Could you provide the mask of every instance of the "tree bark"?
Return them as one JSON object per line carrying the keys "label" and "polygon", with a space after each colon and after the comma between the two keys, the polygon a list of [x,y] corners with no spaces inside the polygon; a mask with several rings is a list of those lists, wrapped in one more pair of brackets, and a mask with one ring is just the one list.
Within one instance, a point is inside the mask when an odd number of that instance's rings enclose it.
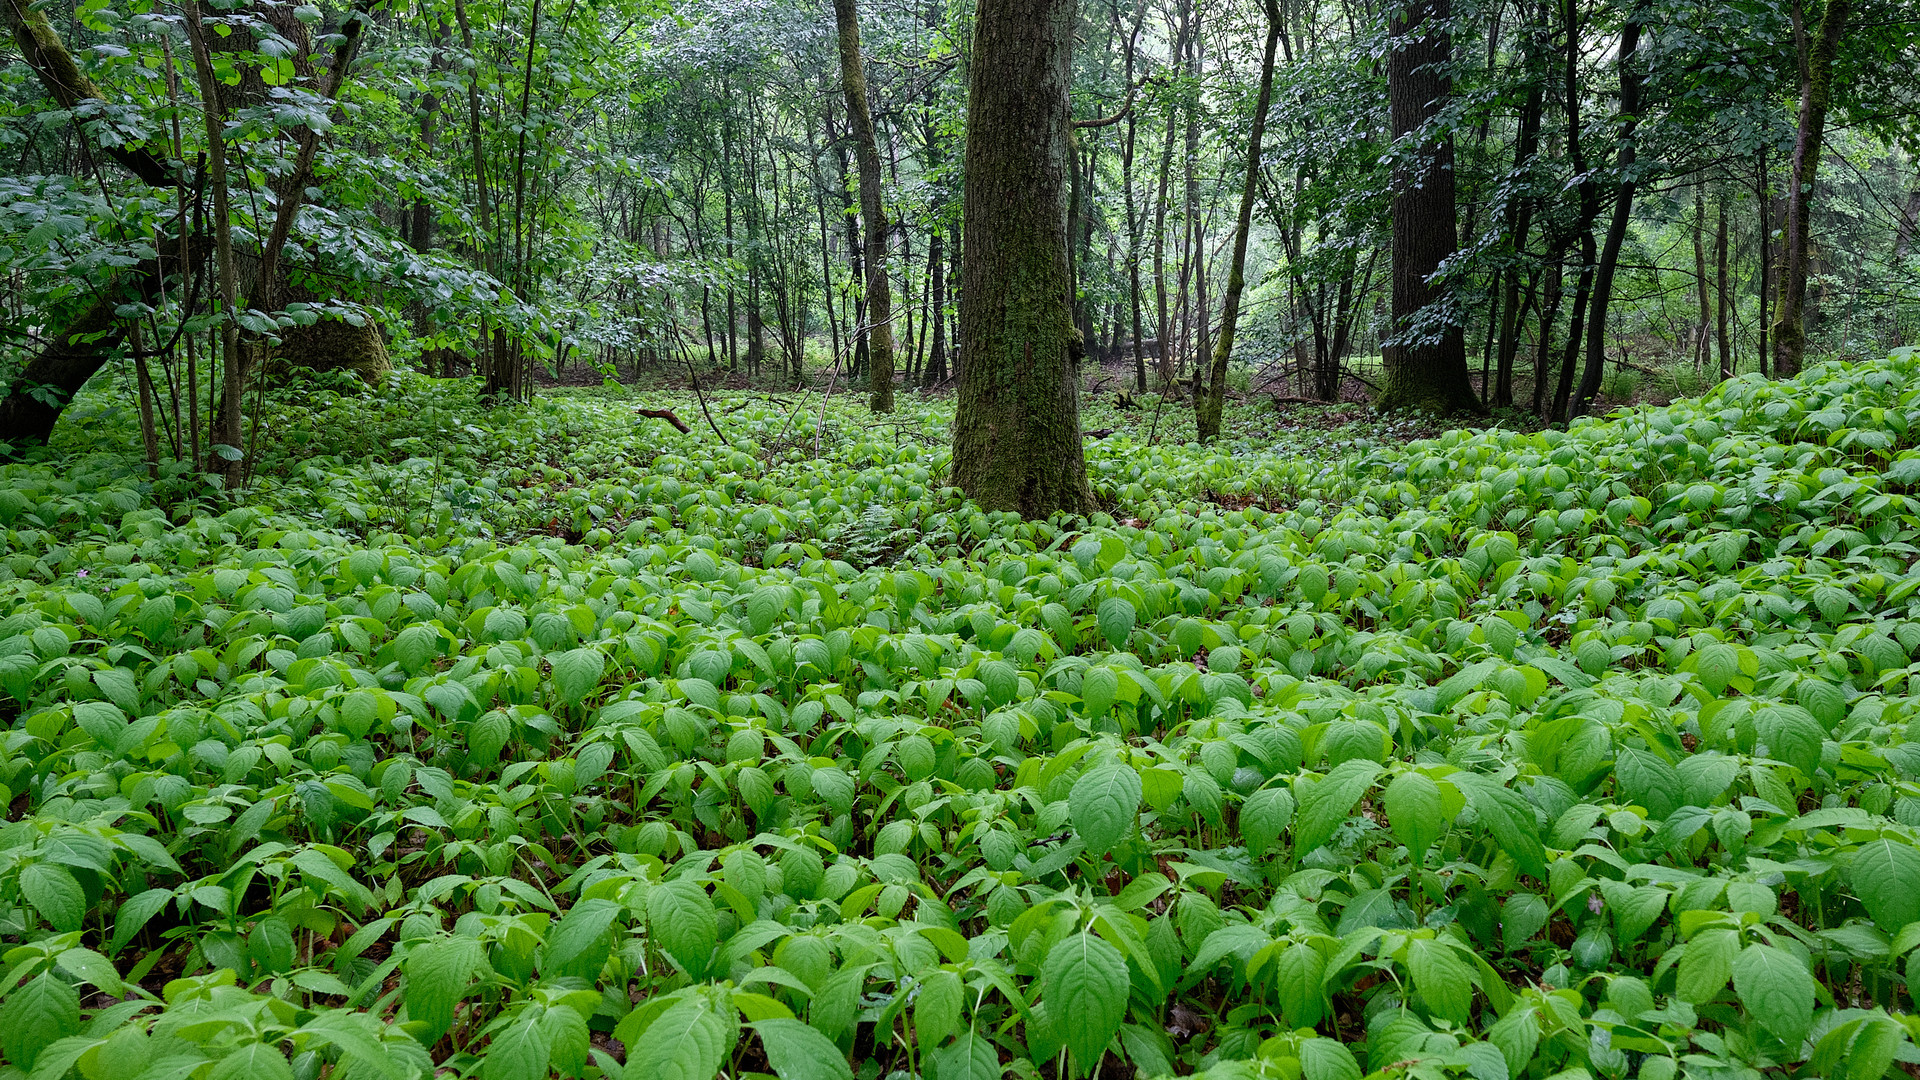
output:
{"label": "tree bark", "polygon": [[[1521,316],[1520,275],[1516,268],[1505,275],[1506,292],[1501,309],[1500,340],[1491,402],[1496,407],[1511,407],[1513,403],[1512,381],[1515,362],[1519,348],[1518,327]],[[1538,137],[1544,106],[1544,88],[1536,80],[1523,104],[1516,146],[1513,175],[1517,181],[1531,167],[1538,150]],[[1517,259],[1526,248],[1531,227],[1534,197],[1523,189],[1510,212],[1507,245]],[[1530,40],[1528,56],[1530,64],[1535,53]]]}
{"label": "tree bark", "polygon": [[[1385,380],[1376,405],[1383,409],[1421,409],[1444,413],[1479,411],[1466,363],[1464,331],[1451,307],[1451,286],[1437,279],[1443,263],[1457,251],[1456,190],[1451,135],[1441,134],[1404,148],[1395,170],[1392,207],[1392,343],[1383,349]],[[1387,63],[1390,122],[1396,141],[1408,141],[1441,113],[1451,94],[1452,39],[1444,24],[1451,18],[1451,0],[1413,0],[1392,19]]]}
{"label": "tree bark", "polygon": [[1219,435],[1224,406],[1226,383],[1245,283],[1245,261],[1261,164],[1261,151],[1270,101],[1281,20],[1277,0],[1265,0],[1267,27],[1259,86],[1248,142],[1246,171],[1238,213],[1218,339],[1215,345],[1204,400],[1197,414],[1197,436],[1200,442],[1210,442]]}
{"label": "tree bark", "polygon": [[1734,377],[1734,364],[1729,319],[1732,302],[1729,285],[1729,241],[1727,201],[1723,195],[1718,201],[1715,243],[1717,314],[1717,340],[1720,379],[1725,380]]}
{"label": "tree bark", "polygon": [[208,142],[209,181],[213,197],[213,221],[220,316],[219,331],[222,370],[221,401],[210,439],[213,453],[224,459],[217,467],[231,489],[243,474],[242,444],[243,363],[239,338],[237,272],[231,238],[231,211],[224,142],[224,119],[197,0],[183,4],[192,54],[203,101],[203,112]]}
{"label": "tree bark", "polygon": [[1694,361],[1697,374],[1711,359],[1712,309],[1712,288],[1707,274],[1706,207],[1703,181],[1695,185],[1694,213],[1691,229],[1695,264],[1699,320],[1694,345]]}
{"label": "tree bark", "polygon": [[1796,136],[1790,170],[1783,267],[1775,313],[1773,343],[1775,377],[1788,378],[1798,374],[1804,362],[1805,344],[1804,310],[1808,275],[1811,202],[1830,99],[1833,70],[1854,0],[1828,0],[1804,63]]}
{"label": "tree bark", "polygon": [[1067,264],[1066,195],[1070,157],[1070,51],[1075,19],[1075,0],[980,0],[974,37],[965,158],[964,259],[960,323],[963,365],[954,430],[952,481],[984,508],[1040,516],[1061,512],[1080,515],[1092,510],[1079,422],[1079,364],[1083,346],[1072,323]]}
{"label": "tree bark", "polygon": [[855,0],[834,0],[843,91],[847,106],[850,129],[854,139],[859,182],[859,195],[866,243],[865,262],[868,321],[867,337],[870,385],[870,408],[877,413],[892,412],[894,364],[891,319],[891,291],[886,269],[887,229],[881,195],[881,166],[870,112],[862,59]]}
{"label": "tree bark", "polygon": [[1599,390],[1604,373],[1607,318],[1619,256],[1630,221],[1638,181],[1633,171],[1637,158],[1634,138],[1640,111],[1641,85],[1637,52],[1641,28],[1637,11],[1629,16],[1622,29],[1618,53],[1620,122],[1616,160],[1617,178],[1613,213],[1594,273],[1590,313],[1586,329],[1586,363],[1582,374],[1579,392],[1572,405],[1572,416],[1585,415]]}

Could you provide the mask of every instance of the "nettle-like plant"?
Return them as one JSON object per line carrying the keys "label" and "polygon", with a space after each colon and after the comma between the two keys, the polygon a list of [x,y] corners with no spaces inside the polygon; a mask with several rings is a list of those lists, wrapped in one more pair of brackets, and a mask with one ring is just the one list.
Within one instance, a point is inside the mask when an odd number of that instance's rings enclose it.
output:
{"label": "nettle-like plant", "polygon": [[1,466],[0,779],[13,812],[0,831],[0,1040],[6,1077],[676,1077],[773,1073],[787,1080],[1088,1076],[1117,1061],[1150,1076],[1880,1076],[1917,1059],[1909,977],[1920,938],[1920,746],[1910,740],[1917,600],[1912,356],[1773,383],[1736,379],[1704,398],[1544,433],[1454,432],[1428,442],[1167,448],[1129,427],[1090,447],[1090,471],[1112,514],[1044,522],[981,512],[941,485],[946,452],[859,426],[840,405],[806,416],[749,397],[723,406],[731,444],[634,427],[625,401],[593,392],[500,414],[401,374],[389,397],[308,396],[309,437],[269,448],[251,506],[180,503],[113,457]]}

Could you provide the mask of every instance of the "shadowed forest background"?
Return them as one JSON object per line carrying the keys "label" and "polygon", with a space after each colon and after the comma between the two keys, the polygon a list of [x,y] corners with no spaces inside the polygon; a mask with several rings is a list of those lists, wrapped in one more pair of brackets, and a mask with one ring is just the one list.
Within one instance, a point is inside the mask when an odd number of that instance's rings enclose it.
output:
{"label": "shadowed forest background", "polygon": [[[237,5],[206,7],[10,2],[0,255],[7,441],[44,440],[59,409],[103,364],[124,371],[169,458],[210,463],[244,450],[243,403],[292,365],[349,368],[372,380],[392,364],[477,379],[488,397],[525,399],[543,379],[708,378],[779,389],[840,375],[866,384],[875,323],[901,387],[950,386],[957,370],[971,11],[967,4],[800,6],[782,2]],[[1074,14],[1067,222],[1073,320],[1088,358],[1087,388],[1204,393],[1228,305],[1239,315],[1223,372],[1233,394],[1329,401],[1380,397],[1396,358],[1448,368],[1384,403],[1520,411],[1555,420],[1605,402],[1697,391],[1735,372],[1785,373],[1808,357],[1869,357],[1920,331],[1913,11],[1897,3],[1800,5],[1430,1],[1398,13],[1365,3],[1126,2],[1082,4]],[[843,79],[847,35],[864,61],[859,117]],[[1241,197],[1248,201],[1243,299],[1231,286]],[[1246,153],[1256,117],[1265,130],[1250,172]]]}

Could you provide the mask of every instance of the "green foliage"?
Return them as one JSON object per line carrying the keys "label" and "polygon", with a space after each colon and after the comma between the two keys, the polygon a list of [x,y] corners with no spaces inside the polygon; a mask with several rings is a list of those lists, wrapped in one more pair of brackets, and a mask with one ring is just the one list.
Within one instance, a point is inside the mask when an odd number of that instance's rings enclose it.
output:
{"label": "green foliage", "polygon": [[[735,445],[623,426],[615,399],[587,394],[512,413],[426,406],[403,374],[391,402],[319,396],[288,405],[314,440],[275,449],[253,505],[195,506],[111,454],[2,467],[0,784],[15,813],[0,830],[1,1077],[237,1076],[705,1078],[757,1071],[790,1080],[872,1080],[882,1068],[953,1078],[1092,1074],[1114,1056],[1144,1072],[1349,1078],[1393,1068],[1425,1076],[1881,1075],[1914,1058],[1908,976],[1920,938],[1920,753],[1909,739],[1920,615],[1908,425],[1920,363],[1905,355],[1776,385],[1738,379],[1701,400],[1534,435],[1492,429],[1318,459],[1255,443],[1148,449],[1119,431],[1090,454],[1105,516],[1044,522],[980,513],[939,484],[944,454],[827,416],[822,458],[756,448],[788,418],[747,398],[727,414]],[[910,534],[877,563],[831,545],[870,518]]]}

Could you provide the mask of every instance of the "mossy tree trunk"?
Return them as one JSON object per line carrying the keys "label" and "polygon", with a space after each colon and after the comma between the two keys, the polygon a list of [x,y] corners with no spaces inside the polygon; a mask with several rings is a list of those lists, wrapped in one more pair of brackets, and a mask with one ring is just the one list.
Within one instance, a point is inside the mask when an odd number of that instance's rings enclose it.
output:
{"label": "mossy tree trunk", "polygon": [[868,327],[865,332],[869,360],[870,406],[874,412],[892,412],[894,368],[890,285],[886,270],[887,230],[881,193],[881,166],[869,106],[862,58],[855,0],[834,0],[841,73],[851,132],[854,138],[859,184],[859,197],[865,235],[865,283]]}
{"label": "mossy tree trunk", "polygon": [[975,31],[965,154],[964,252],[960,328],[962,363],[951,480],[984,508],[1040,516],[1057,512],[1086,513],[1094,507],[1087,480],[1078,413],[1081,342],[1073,325],[1069,289],[1066,199],[1070,162],[1069,61],[1075,14],[1074,0],[980,0]]}
{"label": "mossy tree trunk", "polygon": [[[1466,366],[1464,331],[1450,304],[1449,286],[1437,277],[1445,260],[1457,252],[1454,152],[1451,135],[1441,134],[1415,146],[1401,148],[1393,182],[1391,302],[1392,344],[1382,349],[1386,377],[1376,405],[1383,409],[1422,409],[1445,413],[1479,409]],[[1446,25],[1451,17],[1451,0],[1412,0],[1391,19],[1387,68],[1390,122],[1396,140],[1405,140],[1432,122],[1447,107],[1451,92],[1452,39]]]}

